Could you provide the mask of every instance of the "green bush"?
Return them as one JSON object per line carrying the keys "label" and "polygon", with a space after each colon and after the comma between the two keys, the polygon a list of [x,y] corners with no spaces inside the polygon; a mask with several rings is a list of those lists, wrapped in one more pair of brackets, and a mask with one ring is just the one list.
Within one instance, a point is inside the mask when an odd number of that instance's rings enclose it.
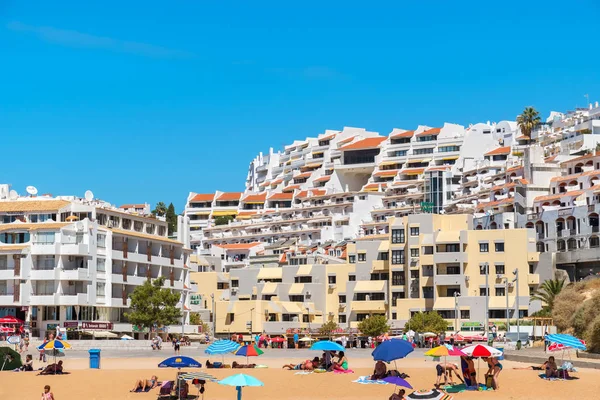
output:
{"label": "green bush", "polygon": [[592,323],[588,330],[588,334],[586,340],[588,351],[598,353],[600,353],[600,316],[597,316]]}
{"label": "green bush", "polygon": [[561,291],[561,293],[556,296],[552,311],[552,315],[555,324],[560,331],[570,330],[572,319],[578,309],[582,304],[584,300],[584,296],[574,288],[568,287]]}
{"label": "green bush", "polygon": [[[0,367],[3,371],[7,371],[13,370],[22,366],[21,356],[15,351],[8,347],[0,347]],[[10,359],[5,362],[5,358],[10,355]],[[2,369],[2,364],[4,366]]]}

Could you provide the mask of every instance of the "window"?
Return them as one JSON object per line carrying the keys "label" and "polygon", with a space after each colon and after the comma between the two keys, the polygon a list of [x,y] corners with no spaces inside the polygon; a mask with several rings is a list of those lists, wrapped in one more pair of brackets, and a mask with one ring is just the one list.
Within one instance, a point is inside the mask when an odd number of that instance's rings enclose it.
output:
{"label": "window", "polygon": [[221,282],[218,282],[217,284],[217,288],[218,290],[222,290],[225,289],[225,283]]}
{"label": "window", "polygon": [[479,244],[480,252],[485,253],[489,252],[489,244],[487,243],[481,243]]}
{"label": "window", "polygon": [[480,296],[486,296],[486,288],[480,288],[479,293]]}
{"label": "window", "polygon": [[308,314],[303,314],[302,317],[303,322],[306,323],[310,322],[309,317],[311,316]]}
{"label": "window", "polygon": [[235,320],[235,314],[233,313],[228,313],[227,316],[227,320],[228,318],[229,322],[234,322]]}
{"label": "window", "polygon": [[312,283],[312,276],[302,276],[300,277],[295,277],[295,283]]}
{"label": "window", "polygon": [[423,287],[423,297],[426,298],[433,298],[434,290],[434,288],[430,286],[426,286],[428,287]]}
{"label": "window", "polygon": [[446,247],[446,252],[460,252],[460,244],[447,244]]}
{"label": "window", "polygon": [[341,323],[346,323],[347,320],[345,319],[347,318],[346,315],[344,315],[340,314],[338,317],[338,322]]}
{"label": "window", "polygon": [[432,148],[423,148],[419,149],[415,149],[413,152],[414,155],[428,154],[432,154],[434,149]]}
{"label": "window", "polygon": [[330,275],[332,276],[328,276],[328,283],[331,284],[336,284],[336,276],[334,275]]}
{"label": "window", "polygon": [[38,232],[37,235],[35,243],[38,244],[54,244],[55,242],[55,233],[53,232]]}
{"label": "window", "polygon": [[495,273],[498,274],[505,274],[505,266],[500,264],[496,264],[498,265],[495,265]]}
{"label": "window", "polygon": [[396,265],[405,263],[405,255],[404,250],[392,250],[392,264]]}
{"label": "window", "polygon": [[97,297],[104,297],[105,295],[105,283],[103,282],[97,282],[96,285],[96,293]]}
{"label": "window", "polygon": [[410,251],[411,257],[419,257],[419,249],[417,248],[411,248]]}
{"label": "window", "polygon": [[411,227],[410,230],[410,236],[419,236],[419,227]]}
{"label": "window", "polygon": [[496,243],[495,244],[495,251],[498,252],[504,252],[505,249],[504,242],[498,242]]}
{"label": "window", "polygon": [[471,319],[471,311],[469,310],[460,310],[460,319]]}
{"label": "window", "polygon": [[393,229],[392,232],[392,244],[405,243],[405,233],[404,229]]}
{"label": "window", "polygon": [[239,280],[233,280],[231,281],[231,285],[234,289],[235,288],[239,287]]}
{"label": "window", "polygon": [[479,266],[480,270],[480,275],[486,275],[489,268],[489,266],[485,264],[483,264]]}
{"label": "window", "polygon": [[339,303],[346,303],[346,295],[339,295],[338,298]]}
{"label": "window", "polygon": [[60,319],[59,314],[59,307],[51,306],[45,306],[47,307],[43,307],[43,314],[42,316],[44,321],[54,320],[58,320]]}
{"label": "window", "polygon": [[423,246],[422,248],[424,256],[425,255],[429,255],[433,254],[433,246]]}
{"label": "window", "polygon": [[302,295],[290,295],[289,297],[289,301],[292,302],[304,302],[304,296]]}
{"label": "window", "polygon": [[495,296],[504,296],[506,295],[504,287],[496,287],[495,290]]}
{"label": "window", "polygon": [[382,260],[386,261],[389,260],[389,253],[387,252],[379,252],[378,256],[378,260]]}
{"label": "window", "polygon": [[105,268],[106,260],[103,258],[99,258],[101,257],[97,258],[96,270],[99,272],[105,272]]}
{"label": "window", "polygon": [[502,319],[506,318],[506,310],[504,309],[502,310],[489,310],[489,318],[496,319]]}
{"label": "window", "polygon": [[529,266],[529,274],[534,274],[534,268],[535,268],[534,264],[530,263]]}
{"label": "window", "polygon": [[366,253],[359,253],[358,256],[358,261],[361,262],[365,262],[366,260]]}
{"label": "window", "polygon": [[393,271],[392,274],[392,285],[394,286],[405,285],[405,280],[404,273],[399,271]]}
{"label": "window", "polygon": [[398,313],[394,312],[392,314],[392,320],[396,320],[397,318],[397,314]]}
{"label": "window", "polygon": [[349,281],[356,281],[356,276],[354,275],[349,275],[348,278]]}
{"label": "window", "polygon": [[433,265],[423,265],[422,268],[422,275],[425,277],[430,277],[434,275],[433,271]]}
{"label": "window", "polygon": [[359,195],[359,200],[366,200],[367,198],[367,196],[365,195]]}
{"label": "window", "polygon": [[353,263],[352,264],[356,263],[356,255],[349,255],[349,263]]}
{"label": "window", "polygon": [[392,292],[392,306],[397,306],[397,300],[400,299],[404,299],[405,297],[405,296],[404,292]]}

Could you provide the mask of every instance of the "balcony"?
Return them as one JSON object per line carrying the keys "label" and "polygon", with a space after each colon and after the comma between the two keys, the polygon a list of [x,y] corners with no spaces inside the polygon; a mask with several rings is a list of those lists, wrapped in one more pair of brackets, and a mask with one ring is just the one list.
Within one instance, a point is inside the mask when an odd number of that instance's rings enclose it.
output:
{"label": "balcony", "polygon": [[86,244],[80,243],[72,243],[64,244],[64,243],[60,245],[60,254],[65,255],[86,255],[90,252],[88,252],[88,247]]}
{"label": "balcony", "polygon": [[[64,270],[60,271],[59,275],[59,279],[64,280],[75,280],[73,281],[82,280],[89,280],[89,273],[88,269],[84,268],[77,268],[79,269],[68,270]],[[37,271],[40,272],[42,271]]]}
{"label": "balcony", "polygon": [[15,303],[13,294],[9,294],[11,295],[0,295],[0,305],[6,306],[7,305],[12,305]]}
{"label": "balcony", "polygon": [[539,285],[540,283],[540,278],[539,274],[528,274],[527,277],[527,281],[528,285]]}
{"label": "balcony", "polygon": [[30,298],[30,304],[33,305],[43,306],[46,305],[54,305],[58,304],[58,296],[60,295],[54,294],[51,294],[47,295],[31,295]]}
{"label": "balcony", "polygon": [[434,260],[436,264],[443,263],[453,263],[464,262],[466,257],[465,258],[465,253],[459,252],[436,252],[434,255]]}
{"label": "balcony", "polygon": [[434,279],[435,283],[435,285],[440,286],[446,286],[450,285],[452,286],[457,285],[461,285],[464,281],[465,280],[463,275],[457,274],[445,274],[443,275],[435,275]]}
{"label": "balcony", "polygon": [[351,311],[356,312],[384,312],[386,309],[386,305],[384,300],[370,300],[368,301],[352,301],[351,306]]}
{"label": "balcony", "polygon": [[[54,268],[52,269],[32,269],[30,272],[30,279],[33,280],[55,280],[57,276],[57,272]],[[0,277],[1,279],[1,274]]]}
{"label": "balcony", "polygon": [[[268,334],[275,335],[279,335],[284,334],[289,329],[308,329],[310,324],[310,329],[318,329],[323,325],[320,323],[308,323],[296,321],[270,321],[266,322],[263,322],[263,330]],[[302,318],[300,315],[299,317],[300,321]]]}
{"label": "balcony", "polygon": [[[6,269],[4,270],[0,270],[0,280],[10,280],[15,278],[14,270],[12,269]],[[52,279],[54,278],[49,278]]]}
{"label": "balcony", "polygon": [[371,272],[381,272],[388,271],[389,269],[389,260],[376,260],[372,262],[372,267]]}
{"label": "balcony", "polygon": [[69,294],[57,295],[58,305],[85,305],[89,304],[88,293],[79,293],[71,295]]}

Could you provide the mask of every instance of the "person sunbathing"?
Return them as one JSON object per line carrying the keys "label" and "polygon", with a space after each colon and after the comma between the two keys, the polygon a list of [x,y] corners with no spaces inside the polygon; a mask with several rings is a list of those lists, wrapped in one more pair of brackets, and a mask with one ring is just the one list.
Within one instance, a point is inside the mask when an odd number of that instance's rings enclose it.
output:
{"label": "person sunbathing", "polygon": [[153,375],[149,380],[145,379],[141,379],[136,381],[133,388],[130,392],[146,392],[157,387],[161,385],[158,381],[157,376]]}
{"label": "person sunbathing", "polygon": [[513,367],[513,370],[531,370],[542,371],[546,369],[546,364],[547,366],[548,360],[541,365],[533,365],[525,367]]}
{"label": "person sunbathing", "polygon": [[307,360],[303,362],[298,364],[292,364],[294,363],[287,364],[282,367],[283,369],[294,370],[300,370],[311,371],[314,369],[313,362],[309,360]]}
{"label": "person sunbathing", "polygon": [[372,377],[371,375],[370,380],[380,380],[384,379],[387,375],[387,368],[385,364],[381,361],[377,361],[375,365],[374,371]]}
{"label": "person sunbathing", "polygon": [[558,367],[553,356],[550,356],[548,360],[545,364],[545,369],[546,379],[549,379],[553,377],[558,377]]}
{"label": "person sunbathing", "polygon": [[237,369],[255,368],[256,366],[256,364],[240,364],[235,361],[232,364],[232,368]]}
{"label": "person sunbathing", "polygon": [[225,368],[225,364],[224,364],[220,362],[216,362],[212,363],[208,360],[205,362],[207,368],[212,369],[216,369]]}
{"label": "person sunbathing", "polygon": [[55,364],[50,364],[45,367],[38,375],[46,375],[59,374],[63,374],[63,362],[62,360]]}

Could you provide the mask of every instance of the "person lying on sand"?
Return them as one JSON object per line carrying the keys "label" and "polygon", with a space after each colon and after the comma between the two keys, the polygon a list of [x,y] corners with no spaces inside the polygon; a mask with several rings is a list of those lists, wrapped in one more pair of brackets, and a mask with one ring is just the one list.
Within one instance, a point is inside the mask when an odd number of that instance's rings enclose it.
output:
{"label": "person lying on sand", "polygon": [[513,370],[531,370],[542,371],[546,369],[546,364],[547,366],[548,360],[541,365],[533,365],[525,367],[513,367]]}
{"label": "person lying on sand", "polygon": [[298,364],[292,364],[294,363],[287,364],[282,367],[283,369],[294,370],[300,370],[311,371],[314,369],[313,362],[310,360],[305,360],[305,361]]}
{"label": "person lying on sand", "polygon": [[136,381],[134,385],[133,389],[130,390],[130,392],[135,392],[140,391],[144,392],[148,390],[154,389],[154,388],[159,386],[160,384],[158,381],[157,376],[153,375],[149,380],[145,379],[141,379]]}
{"label": "person lying on sand", "polygon": [[235,360],[232,364],[232,368],[237,369],[255,368],[256,366],[256,364],[238,364]]}
{"label": "person lying on sand", "polygon": [[62,374],[63,372],[63,362],[62,360],[55,364],[50,364],[45,367],[38,375],[45,375]]}

